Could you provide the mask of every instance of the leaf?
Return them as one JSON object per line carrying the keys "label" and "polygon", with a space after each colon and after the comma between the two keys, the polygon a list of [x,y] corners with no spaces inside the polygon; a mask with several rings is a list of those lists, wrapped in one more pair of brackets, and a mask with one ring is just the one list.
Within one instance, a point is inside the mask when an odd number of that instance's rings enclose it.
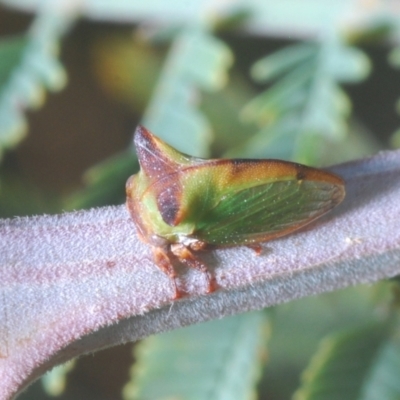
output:
{"label": "leaf", "polygon": [[310,365],[303,374],[302,385],[298,391],[294,394],[294,400],[321,400],[328,399],[353,400],[359,398],[366,380],[375,363],[382,344],[387,338],[387,325],[377,323],[372,325],[358,329],[333,335],[321,342],[319,349],[311,361]]}
{"label": "leaf", "polygon": [[315,63],[311,60],[290,71],[280,80],[273,85],[266,91],[248,103],[243,109],[242,115],[244,120],[255,121],[261,124],[275,121],[280,113],[282,113],[282,108],[292,111],[293,107],[297,109],[299,105],[303,104],[305,97],[302,93],[303,89],[306,89],[310,82],[312,77],[312,73],[315,68]]}
{"label": "leaf", "polygon": [[53,369],[43,376],[41,379],[44,390],[51,396],[57,396],[61,395],[64,391],[66,385],[67,375],[75,366],[75,359],[74,359],[66,363],[58,366]]}
{"label": "leaf", "polygon": [[124,400],[143,399],[162,400],[179,398],[198,400],[206,399],[221,400],[230,400],[251,398],[254,392],[255,383],[260,374],[266,345],[268,321],[265,313],[255,312],[210,322],[182,329],[169,333],[152,337],[141,342],[135,349],[136,363],[131,370],[131,381],[124,387]]}
{"label": "leaf", "polygon": [[206,119],[197,109],[197,101],[198,89],[213,90],[220,89],[225,83],[227,79],[226,71],[233,59],[230,51],[225,44],[204,30],[196,29],[186,29],[175,39],[166,62],[152,100],[147,109],[142,122],[145,126],[175,147],[184,152],[198,156],[208,156],[211,136],[211,129]]}
{"label": "leaf", "polygon": [[398,336],[393,338],[382,346],[375,363],[370,373],[369,379],[365,383],[360,400],[374,400],[378,399],[393,400],[398,400],[400,397],[400,384],[398,379],[400,372],[400,345]]}
{"label": "leaf", "polygon": [[58,42],[71,23],[72,17],[70,13],[63,11],[63,6],[57,10],[53,7],[42,8],[41,12],[36,18],[28,34],[13,38],[3,39],[0,43],[0,98],[0,158],[3,149],[15,146],[24,136],[27,130],[27,125],[24,115],[25,109],[38,107],[43,103],[45,89],[56,91],[62,89],[66,82],[66,75],[64,70],[57,58],[58,54]]}
{"label": "leaf", "polygon": [[[315,297],[308,297],[273,308],[273,330],[269,344],[269,361],[264,371],[259,395],[260,399],[267,399],[273,395],[278,399],[291,399],[293,394],[299,386],[299,377],[316,351],[320,341],[332,332],[353,329],[370,324],[375,321],[376,316],[374,312],[377,306],[376,291],[379,286],[386,294],[390,286],[386,281],[373,286],[359,285],[339,291],[328,293]],[[385,305],[391,300],[378,302]]]}
{"label": "leaf", "polygon": [[[360,50],[344,44],[337,35],[333,33],[323,37],[319,43],[306,43],[288,47],[273,54],[257,62],[253,67],[253,77],[260,81],[273,81],[270,87],[243,107],[242,116],[244,120],[256,122],[262,128],[249,141],[242,144],[246,156],[252,156],[249,149],[254,149],[258,157],[268,157],[272,152],[268,147],[272,145],[274,150],[281,148],[278,152],[288,159],[308,164],[320,163],[323,158],[319,156],[329,141],[343,141],[347,134],[347,119],[350,114],[351,106],[350,101],[338,84],[342,82],[357,82],[365,78],[370,69],[369,60]],[[261,137],[267,132],[266,138]]]}
{"label": "leaf", "polygon": [[230,77],[229,85],[217,92],[208,92],[203,94],[201,108],[214,128],[214,140],[212,144],[212,155],[219,157],[225,152],[241,142],[254,132],[254,128],[240,119],[239,114],[240,110],[249,98],[255,97],[255,92],[248,82],[238,73],[231,72]]}
{"label": "leaf", "polygon": [[305,62],[313,57],[318,49],[316,45],[312,43],[304,43],[304,44],[289,46],[277,51],[271,55],[269,55],[257,61],[251,68],[251,76],[257,81],[265,83],[273,79],[275,79],[294,68],[295,66]]}
{"label": "leaf", "polygon": [[23,53],[27,45],[27,38],[24,36],[18,36],[14,37],[4,38],[0,41],[0,87],[4,86],[10,78],[14,69],[20,64]]}
{"label": "leaf", "polygon": [[[364,3],[352,3],[349,8],[344,1],[334,2],[327,7],[325,3],[312,0],[304,0],[300,2],[289,0],[282,0],[278,2],[260,2],[260,0],[247,0],[244,7],[243,2],[223,3],[211,6],[209,10],[205,7],[203,2],[195,2],[187,3],[180,0],[171,0],[167,2],[160,0],[154,0],[146,2],[137,2],[121,0],[117,2],[88,2],[81,11],[86,18],[99,21],[107,21],[119,24],[127,21],[138,23],[145,21],[160,21],[162,25],[189,26],[198,25],[199,17],[204,19],[205,9],[211,14],[211,18],[207,15],[212,24],[216,19],[217,23],[231,13],[234,22],[250,15],[249,21],[245,26],[244,32],[264,37],[278,37],[293,40],[310,38],[310,36],[319,37],[332,27],[336,29],[344,27],[353,31],[365,22],[365,15],[372,14],[372,26],[366,26],[367,35],[372,36],[384,34],[391,26],[396,25],[397,7],[391,3],[378,6],[366,7]],[[25,11],[36,12],[37,2],[30,0],[2,0],[2,2],[12,7],[21,9]]]}
{"label": "leaf", "polygon": [[335,80],[344,83],[350,83],[359,82],[365,79],[369,74],[371,70],[371,62],[364,52],[354,47],[349,46],[339,42],[337,42],[333,50],[329,53],[329,57],[327,63],[327,69]]}
{"label": "leaf", "polygon": [[255,135],[240,145],[235,147],[223,155],[229,158],[239,157],[250,158],[274,158],[287,160],[292,157],[292,142],[295,140],[297,131],[297,118],[293,117],[291,118],[287,117],[278,120],[277,123],[271,126],[267,125],[259,130]]}

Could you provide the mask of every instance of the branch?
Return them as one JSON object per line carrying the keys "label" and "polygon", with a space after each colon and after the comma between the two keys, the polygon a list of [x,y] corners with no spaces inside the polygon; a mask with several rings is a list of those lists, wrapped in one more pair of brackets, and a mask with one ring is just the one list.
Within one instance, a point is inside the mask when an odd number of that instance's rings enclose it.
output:
{"label": "branch", "polygon": [[0,399],[9,399],[50,368],[73,357],[117,344],[134,341],[155,333],[191,324],[268,306],[361,283],[371,282],[400,273],[400,151],[381,153],[372,158],[340,165],[331,169],[346,179],[347,196],[342,205],[304,231],[265,244],[263,253],[257,257],[252,250],[242,247],[218,250],[205,254],[203,258],[214,271],[220,290],[204,296],[207,285],[204,275],[196,271],[181,270],[178,284],[191,294],[180,301],[171,301],[174,291],[169,278],[154,265],[149,247],[138,241],[133,224],[124,206],[102,208],[53,216],[28,217],[0,221]]}

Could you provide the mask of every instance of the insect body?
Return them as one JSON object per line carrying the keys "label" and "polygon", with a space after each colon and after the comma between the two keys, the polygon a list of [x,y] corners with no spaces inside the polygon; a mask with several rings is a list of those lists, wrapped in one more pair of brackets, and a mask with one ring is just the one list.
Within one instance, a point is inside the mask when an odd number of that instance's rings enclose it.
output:
{"label": "insect body", "polygon": [[313,221],[330,210],[342,201],[345,195],[344,181],[332,173],[281,160],[217,159],[206,160],[185,155],[165,143],[140,125],[135,132],[134,141],[141,169],[139,173],[130,177],[126,185],[128,209],[136,226],[140,239],[152,246],[155,262],[173,281],[176,299],[182,296],[176,285],[176,274],[172,261],[175,256],[180,262],[206,273],[209,293],[217,288],[214,278],[203,262],[197,258],[196,253],[211,246],[224,247],[243,245],[259,250],[259,243],[286,235]]}

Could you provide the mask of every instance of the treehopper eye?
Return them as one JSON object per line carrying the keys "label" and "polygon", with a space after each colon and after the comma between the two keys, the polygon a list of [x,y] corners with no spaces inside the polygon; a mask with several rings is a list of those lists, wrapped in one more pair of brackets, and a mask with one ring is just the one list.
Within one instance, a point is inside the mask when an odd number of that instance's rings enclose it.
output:
{"label": "treehopper eye", "polygon": [[217,287],[215,280],[196,253],[211,246],[224,247],[244,245],[260,251],[259,243],[289,234],[313,221],[339,204],[345,196],[344,182],[341,178],[331,173],[302,165],[279,160],[229,159],[200,159],[183,154],[165,143],[141,125],[135,131],[134,141],[140,165],[140,172],[130,177],[126,183],[127,206],[142,241],[151,245],[156,265],[172,279],[176,299],[183,294],[177,287],[173,259],[205,273],[208,285],[207,292],[213,292]]}

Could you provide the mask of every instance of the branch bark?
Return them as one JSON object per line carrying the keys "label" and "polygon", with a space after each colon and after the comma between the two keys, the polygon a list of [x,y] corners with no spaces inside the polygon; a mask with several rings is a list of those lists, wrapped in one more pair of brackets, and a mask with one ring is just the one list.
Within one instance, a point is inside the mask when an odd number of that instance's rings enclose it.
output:
{"label": "branch bark", "polygon": [[0,222],[0,399],[12,398],[30,383],[55,365],[82,354],[145,337],[152,334],[207,320],[265,307],[303,297],[394,276],[400,271],[400,151],[381,153],[371,158],[343,164],[330,169],[346,179],[347,196],[342,205],[303,231],[265,244],[261,255],[257,257],[252,250],[242,247],[218,250],[205,254],[203,258],[215,273],[220,290],[210,295],[204,295],[207,285],[204,275],[196,271],[181,270],[179,283],[191,295],[178,301],[171,301],[174,292],[170,280],[153,263],[150,249],[137,239],[134,226],[124,206],[108,207],[58,215],[8,219]]}

